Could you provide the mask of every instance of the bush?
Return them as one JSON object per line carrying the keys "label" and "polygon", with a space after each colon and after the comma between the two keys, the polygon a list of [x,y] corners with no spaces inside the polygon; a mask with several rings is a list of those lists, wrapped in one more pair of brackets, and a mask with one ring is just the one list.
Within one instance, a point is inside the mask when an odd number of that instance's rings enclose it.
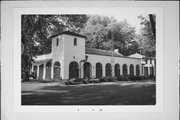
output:
{"label": "bush", "polygon": [[130,80],[130,76],[128,75],[119,75],[117,78],[118,81],[129,81]]}
{"label": "bush", "polygon": [[119,75],[117,78],[118,81],[131,81],[140,80],[144,79],[144,76],[140,76],[130,75]]}
{"label": "bush", "polygon": [[151,73],[148,77],[147,75],[147,79],[156,79],[156,76],[152,74]]}
{"label": "bush", "polygon": [[108,76],[100,78],[100,80],[98,81],[103,82],[109,82],[117,80],[116,79],[116,77],[111,76]]}

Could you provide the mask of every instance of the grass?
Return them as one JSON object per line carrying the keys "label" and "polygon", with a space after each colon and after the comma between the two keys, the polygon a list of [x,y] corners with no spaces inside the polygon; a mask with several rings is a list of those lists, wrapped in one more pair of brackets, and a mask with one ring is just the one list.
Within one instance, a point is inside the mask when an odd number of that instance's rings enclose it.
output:
{"label": "grass", "polygon": [[77,85],[67,86],[61,85],[57,82],[52,83],[46,82],[45,83],[39,82],[35,81],[37,82],[23,82],[22,85],[22,105],[153,105],[156,103],[155,92],[155,82],[153,81],[130,82],[110,82],[94,84],[81,85]]}

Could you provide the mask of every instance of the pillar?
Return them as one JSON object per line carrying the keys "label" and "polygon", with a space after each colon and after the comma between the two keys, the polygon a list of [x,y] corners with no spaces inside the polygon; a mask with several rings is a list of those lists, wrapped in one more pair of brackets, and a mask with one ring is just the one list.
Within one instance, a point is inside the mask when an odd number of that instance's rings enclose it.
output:
{"label": "pillar", "polygon": [[102,64],[102,76],[105,77],[106,75],[106,71],[105,73],[106,69],[104,64]]}
{"label": "pillar", "polygon": [[130,71],[129,66],[131,65],[126,64],[127,66],[127,75],[131,74],[130,73]]}
{"label": "pillar", "polygon": [[112,64],[112,76],[115,76],[115,72],[114,67],[116,65]]}
{"label": "pillar", "polygon": [[37,65],[37,78],[39,78],[39,65]]}
{"label": "pillar", "polygon": [[51,66],[51,79],[53,79],[54,71],[54,65],[52,61]]}
{"label": "pillar", "polygon": [[46,63],[44,63],[43,74],[43,78],[45,81],[46,71]]}

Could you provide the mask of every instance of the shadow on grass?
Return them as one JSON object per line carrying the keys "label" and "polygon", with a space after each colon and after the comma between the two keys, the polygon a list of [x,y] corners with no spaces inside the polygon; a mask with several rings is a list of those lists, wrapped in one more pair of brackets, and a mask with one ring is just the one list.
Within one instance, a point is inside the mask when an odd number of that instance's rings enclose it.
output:
{"label": "shadow on grass", "polygon": [[22,105],[155,105],[156,98],[155,97],[155,84],[141,85],[132,84],[130,85],[122,86],[118,84],[114,84],[104,85],[98,84],[100,85],[90,85],[78,86],[80,85],[74,86],[62,86],[58,85],[52,86],[45,86],[37,90],[29,91],[22,91]]}

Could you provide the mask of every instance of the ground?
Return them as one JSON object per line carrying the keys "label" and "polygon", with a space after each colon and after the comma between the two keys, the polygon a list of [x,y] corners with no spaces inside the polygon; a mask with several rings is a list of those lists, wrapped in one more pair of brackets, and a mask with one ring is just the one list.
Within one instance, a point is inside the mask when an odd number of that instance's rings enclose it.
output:
{"label": "ground", "polygon": [[149,81],[129,82],[125,81],[111,82],[102,83],[90,84],[72,85],[68,86],[59,84],[61,83],[55,82],[52,83],[48,82],[38,82],[40,81],[32,82],[22,82],[22,105],[153,105],[156,103],[155,86],[155,82],[150,80]]}

